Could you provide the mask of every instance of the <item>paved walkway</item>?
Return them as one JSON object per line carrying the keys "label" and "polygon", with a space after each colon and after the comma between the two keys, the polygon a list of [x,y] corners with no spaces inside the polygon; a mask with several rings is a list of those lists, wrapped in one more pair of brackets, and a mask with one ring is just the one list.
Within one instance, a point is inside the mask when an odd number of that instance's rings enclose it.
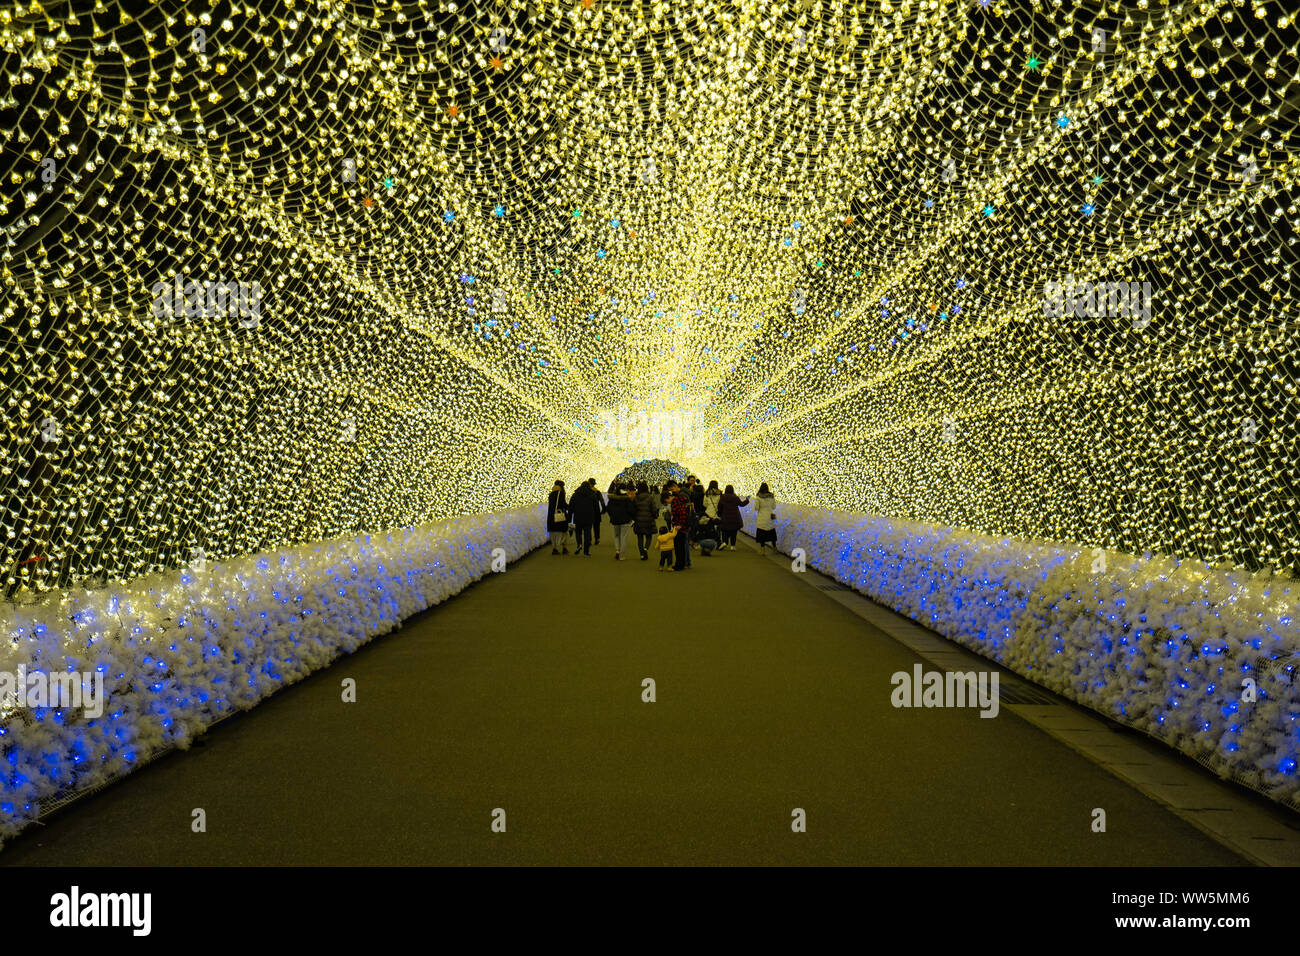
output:
{"label": "paved walkway", "polygon": [[[592,557],[553,556],[544,548],[332,666],[217,727],[189,752],[172,754],[24,833],[0,851],[0,864],[891,864],[1236,865],[1243,859],[1005,709],[996,719],[982,719],[974,709],[894,709],[890,677],[921,659],[745,543],[741,551],[700,558],[687,574],[658,573],[653,560],[614,562],[608,526]],[[357,681],[357,703],[342,703],[340,684],[348,676]],[[191,812],[206,810],[207,833],[191,832]],[[793,809],[806,811],[806,833],[791,832]],[[1107,813],[1106,833],[1091,831],[1094,807]],[[644,677],[656,681],[656,703],[642,702]],[[506,833],[491,832],[495,808],[505,810]]]}

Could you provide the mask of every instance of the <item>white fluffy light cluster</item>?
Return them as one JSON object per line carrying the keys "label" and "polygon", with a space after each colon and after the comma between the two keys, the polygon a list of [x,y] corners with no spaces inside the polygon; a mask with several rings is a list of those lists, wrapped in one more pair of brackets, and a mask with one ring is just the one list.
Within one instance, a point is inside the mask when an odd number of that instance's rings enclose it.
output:
{"label": "white fluffy light cluster", "polygon": [[[936,525],[780,503],[776,511],[780,548],[806,550],[808,565],[1062,695],[1160,739],[1230,777],[1300,810],[1300,694],[1294,681],[1300,666],[1300,628],[1296,614],[1300,588],[1290,578],[1240,572],[1150,554],[1140,557],[1057,543],[982,535]],[[1249,699],[1247,680],[1254,683],[1256,700]]]}
{"label": "white fluffy light cluster", "polygon": [[494,557],[512,562],[544,541],[544,511],[532,506],[399,530],[305,544],[233,559],[200,571],[188,569],[162,573],[94,591],[82,589],[57,593],[38,604],[8,608],[0,651],[0,670],[102,672],[107,700],[101,718],[91,718],[78,711],[37,708],[0,714],[0,837],[10,836],[39,813],[40,803],[61,792],[93,786],[127,772],[168,747],[184,747],[222,716],[244,709],[398,626],[404,619],[446,599],[490,572]]}

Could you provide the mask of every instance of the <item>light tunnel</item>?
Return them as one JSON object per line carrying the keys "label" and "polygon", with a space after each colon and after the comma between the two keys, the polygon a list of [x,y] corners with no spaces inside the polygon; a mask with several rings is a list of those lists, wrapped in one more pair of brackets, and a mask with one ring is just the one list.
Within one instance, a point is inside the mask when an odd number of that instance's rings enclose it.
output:
{"label": "light tunnel", "polygon": [[[319,736],[286,714],[292,707],[364,709],[385,696],[348,669],[431,646],[410,663],[432,706],[476,685],[475,699],[591,748],[583,764],[598,768],[619,746],[592,742],[570,718],[625,681],[632,716],[611,707],[605,727],[678,707],[681,720],[660,730],[684,753],[749,693],[801,700],[798,719],[858,738],[835,708],[864,699],[882,726],[908,728],[916,752],[942,737],[967,778],[982,766],[1016,790],[1022,779],[998,756],[1051,745],[1070,749],[1058,814],[1005,823],[1090,836],[1088,813],[1108,803],[1128,851],[1082,847],[983,858],[974,848],[928,864],[1295,863],[1300,808],[1296,10],[1273,0],[1198,3],[639,0],[15,2],[1,10],[4,643],[0,643],[0,836],[15,863],[83,859],[99,800],[130,791],[149,827],[168,813],[163,794],[199,762],[191,745],[264,733],[296,740],[348,733],[321,709]],[[687,551],[691,574],[658,575],[655,555],[612,561],[615,509],[597,518],[594,559],[550,554],[556,480],[566,500],[589,476],[608,510],[612,480],[627,471],[730,485],[744,501],[740,548]],[[1028,719],[1051,705],[1095,722],[1286,833],[1278,858],[1246,849],[1158,791]],[[565,664],[566,706],[513,706],[457,654],[542,668]],[[910,682],[924,671],[1000,674],[1006,702],[996,720],[951,702],[952,681]],[[771,861],[885,863],[845,823],[841,849],[772,851]],[[773,491],[776,551],[754,549],[763,483]],[[258,863],[272,839],[252,837],[212,859]],[[746,692],[718,675],[728,660],[767,670]],[[653,860],[745,862],[670,843]],[[614,832],[592,839],[614,863],[643,862]],[[456,787],[436,798],[480,815],[498,808]],[[791,808],[740,802],[789,837]],[[516,862],[574,862],[543,839]],[[854,799],[833,787],[810,795],[853,819]],[[546,784],[516,812],[543,828]],[[31,835],[34,822],[72,834],[48,850]],[[760,719],[730,727],[740,741],[758,739]],[[642,700],[642,680],[657,666],[657,701]]]}

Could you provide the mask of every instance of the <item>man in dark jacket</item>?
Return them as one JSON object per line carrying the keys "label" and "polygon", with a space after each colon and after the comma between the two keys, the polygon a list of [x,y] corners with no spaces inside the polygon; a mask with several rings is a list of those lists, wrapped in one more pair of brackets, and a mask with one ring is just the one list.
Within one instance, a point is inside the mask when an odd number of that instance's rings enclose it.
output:
{"label": "man in dark jacket", "polygon": [[595,519],[593,524],[594,538],[594,544],[599,544],[600,539],[601,521],[601,517],[605,510],[605,500],[597,487],[595,477],[587,479],[587,483],[590,487],[593,493],[593,497],[597,507]]}
{"label": "man in dark jacket", "polygon": [[702,482],[692,475],[689,479],[690,484],[689,495],[697,516],[704,514],[704,488]]}
{"label": "man in dark jacket", "polygon": [[569,513],[575,529],[575,555],[582,554],[589,556],[592,543],[592,528],[599,515],[596,493],[590,484],[582,483],[574,492],[569,501]]}

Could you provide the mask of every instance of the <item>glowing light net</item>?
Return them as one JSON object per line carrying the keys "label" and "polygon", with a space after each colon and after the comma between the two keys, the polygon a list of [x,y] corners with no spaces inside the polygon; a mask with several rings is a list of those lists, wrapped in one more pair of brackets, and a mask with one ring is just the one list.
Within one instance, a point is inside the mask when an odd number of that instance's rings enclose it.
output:
{"label": "glowing light net", "polygon": [[[633,461],[662,456],[747,490],[768,479],[781,499],[1022,535],[1282,568],[1300,562],[1297,522],[1296,123],[1300,78],[1295,10],[1277,2],[1121,3],[642,3],[638,2],[129,4],[101,1],[7,6],[0,11],[4,194],[0,209],[4,381],[3,560],[8,593],[104,576],[122,578],[188,561],[539,501],[555,477],[613,476]],[[1045,314],[1048,285],[1146,282],[1150,308],[1141,314],[1083,295],[1059,316]],[[691,447],[666,447],[655,421],[691,422]],[[631,427],[610,428],[611,411],[626,408]]]}

